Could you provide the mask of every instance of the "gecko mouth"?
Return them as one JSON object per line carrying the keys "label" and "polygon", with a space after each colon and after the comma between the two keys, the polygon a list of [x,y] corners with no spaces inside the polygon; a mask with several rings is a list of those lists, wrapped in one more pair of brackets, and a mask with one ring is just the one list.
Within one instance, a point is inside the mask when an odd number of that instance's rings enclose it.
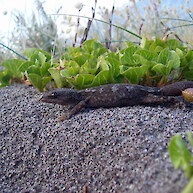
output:
{"label": "gecko mouth", "polygon": [[50,100],[43,98],[45,97],[41,97],[40,100],[41,102],[50,103],[57,103],[53,100],[49,99]]}
{"label": "gecko mouth", "polygon": [[48,100],[46,100],[42,95],[42,98],[41,96],[39,100],[43,102],[48,102]]}
{"label": "gecko mouth", "polygon": [[40,101],[45,102],[45,99],[42,97],[44,96],[40,97]]}

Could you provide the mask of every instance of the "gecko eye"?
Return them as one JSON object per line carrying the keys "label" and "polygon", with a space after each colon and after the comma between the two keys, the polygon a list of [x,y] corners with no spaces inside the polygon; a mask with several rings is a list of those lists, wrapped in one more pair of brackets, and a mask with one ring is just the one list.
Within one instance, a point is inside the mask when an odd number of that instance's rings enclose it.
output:
{"label": "gecko eye", "polygon": [[54,96],[58,93],[55,92],[52,92],[51,95]]}
{"label": "gecko eye", "polygon": [[52,92],[50,96],[51,98],[55,98],[57,96],[57,92]]}

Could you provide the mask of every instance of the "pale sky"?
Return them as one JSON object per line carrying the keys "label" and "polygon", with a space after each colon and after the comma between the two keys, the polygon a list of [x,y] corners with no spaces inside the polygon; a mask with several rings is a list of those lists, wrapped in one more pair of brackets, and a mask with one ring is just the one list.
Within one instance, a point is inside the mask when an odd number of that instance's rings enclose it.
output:
{"label": "pale sky", "polygon": [[[11,19],[11,14],[14,10],[18,10],[23,12],[29,18],[32,12],[37,10],[35,2],[37,0],[0,0],[0,19],[1,23],[0,28],[0,37],[4,36],[5,37],[11,37],[10,34],[14,25],[14,22],[12,17]],[[41,0],[39,1],[44,2],[43,6],[47,14],[51,14],[56,13],[56,12],[62,5],[62,11],[61,9],[60,13],[70,14],[74,14],[77,15],[78,13],[78,9],[74,7],[78,3],[83,3],[84,5],[83,9],[81,11],[80,15],[91,17],[92,15],[91,11],[91,7],[94,7],[95,1],[96,0]],[[130,2],[131,4],[131,0],[97,0],[97,6],[95,18],[98,19],[102,19],[99,14],[98,16],[97,14],[98,8],[99,6],[103,7],[104,6],[111,10],[111,9],[114,4],[116,9],[123,6],[124,5],[129,5]],[[186,0],[188,1],[182,0],[175,0],[175,2],[172,0],[162,0],[163,4],[167,4],[167,5],[171,4],[170,6],[172,7],[177,5],[181,5],[183,2],[184,6],[186,6],[186,2],[189,1],[188,6],[192,6],[193,4],[193,0]],[[134,0],[137,2],[140,0]]]}
{"label": "pale sky", "polygon": [[[35,0],[19,0],[15,1],[11,0],[0,0],[0,19],[1,23],[0,28],[0,34],[5,33],[11,29],[14,23],[12,18],[10,16],[12,11],[15,10],[19,10],[25,13],[30,15],[32,11],[37,9],[34,4]],[[72,1],[66,0],[45,0],[44,7],[48,14],[49,13],[56,13],[56,10],[61,6],[63,7],[62,12],[59,13],[72,14],[77,14],[79,9],[75,8],[75,5],[79,3],[83,3],[85,5],[81,11],[81,15],[85,15],[86,16],[91,17],[91,7],[94,7],[95,1],[96,0],[70,0]],[[127,4],[131,1],[127,0],[97,0],[97,7],[99,6],[103,6],[108,7],[110,10],[114,4],[116,8],[120,7],[124,4]],[[97,18],[97,14],[96,17],[94,18]]]}

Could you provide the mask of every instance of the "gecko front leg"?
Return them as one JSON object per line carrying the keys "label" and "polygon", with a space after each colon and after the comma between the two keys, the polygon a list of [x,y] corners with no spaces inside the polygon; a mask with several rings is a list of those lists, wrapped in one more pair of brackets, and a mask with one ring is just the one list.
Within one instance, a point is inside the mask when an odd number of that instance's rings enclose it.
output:
{"label": "gecko front leg", "polygon": [[81,101],[75,106],[67,113],[63,114],[62,116],[58,117],[58,121],[60,122],[64,120],[66,120],[70,118],[71,118],[71,116],[76,114],[80,112],[83,108],[85,108],[86,105],[90,98],[91,97],[87,97],[86,99]]}

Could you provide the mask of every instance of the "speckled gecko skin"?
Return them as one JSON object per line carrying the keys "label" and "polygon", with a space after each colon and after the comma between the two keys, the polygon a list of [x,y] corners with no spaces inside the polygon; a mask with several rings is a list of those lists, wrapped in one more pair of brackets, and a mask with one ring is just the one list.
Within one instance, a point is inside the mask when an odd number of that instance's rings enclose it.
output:
{"label": "speckled gecko skin", "polygon": [[71,111],[60,118],[60,120],[68,119],[73,115],[79,112],[86,107],[92,107],[96,108],[103,107],[117,107],[134,105],[147,104],[175,103],[178,100],[173,96],[178,96],[182,94],[182,91],[188,88],[193,88],[193,81],[183,81],[174,83],[161,88],[144,86],[124,83],[122,84],[109,84],[96,87],[88,88],[81,90],[77,90],[66,88],[59,88],[45,93],[40,100],[44,102],[57,104],[64,105],[70,104],[74,106]]}

